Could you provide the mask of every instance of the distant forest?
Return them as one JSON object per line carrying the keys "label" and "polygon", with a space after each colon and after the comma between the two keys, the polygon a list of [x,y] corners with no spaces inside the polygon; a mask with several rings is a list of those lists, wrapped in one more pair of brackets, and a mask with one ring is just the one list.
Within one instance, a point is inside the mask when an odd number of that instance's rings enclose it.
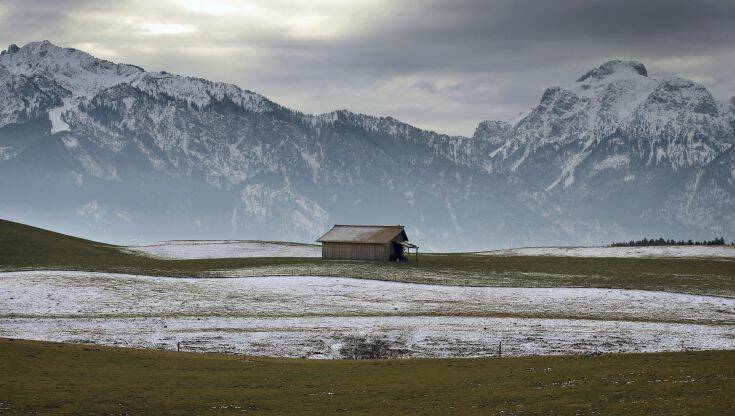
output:
{"label": "distant forest", "polygon": [[609,245],[612,247],[626,247],[649,246],[711,246],[726,245],[724,238],[720,237],[712,240],[706,241],[681,240],[677,241],[672,239],[663,239],[665,238],[651,239],[645,238],[641,240],[625,242],[616,242]]}

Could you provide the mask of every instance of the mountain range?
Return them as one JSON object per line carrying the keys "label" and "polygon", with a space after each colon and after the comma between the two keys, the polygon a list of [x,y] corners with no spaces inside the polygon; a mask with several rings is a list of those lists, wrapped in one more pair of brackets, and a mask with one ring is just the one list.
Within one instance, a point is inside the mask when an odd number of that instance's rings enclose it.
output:
{"label": "mountain range", "polygon": [[534,108],[514,122],[481,121],[472,137],[449,136],[417,128],[390,117],[377,117],[341,110],[319,115],[305,114],[282,106],[263,96],[230,84],[148,70],[98,59],[82,51],[44,41],[9,47],[0,56],[0,216],[106,241],[123,242],[186,238],[222,238],[313,241],[334,223],[405,224],[410,238],[427,250],[475,250],[507,246],[595,244],[653,236],[681,239],[735,238],[735,99],[719,103],[704,86],[683,78],[651,78],[641,62],[612,60],[592,69],[568,85],[548,88]]}

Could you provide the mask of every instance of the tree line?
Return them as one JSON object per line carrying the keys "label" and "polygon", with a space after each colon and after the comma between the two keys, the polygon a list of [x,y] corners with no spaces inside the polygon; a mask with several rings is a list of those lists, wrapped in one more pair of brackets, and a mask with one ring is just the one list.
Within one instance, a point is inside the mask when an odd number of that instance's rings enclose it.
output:
{"label": "tree line", "polygon": [[659,238],[657,239],[652,238],[652,239],[645,238],[641,240],[632,240],[628,242],[615,242],[610,245],[612,247],[627,247],[650,246],[712,246],[727,245],[723,237],[719,237],[712,240],[694,241],[690,239],[688,240],[679,240]]}

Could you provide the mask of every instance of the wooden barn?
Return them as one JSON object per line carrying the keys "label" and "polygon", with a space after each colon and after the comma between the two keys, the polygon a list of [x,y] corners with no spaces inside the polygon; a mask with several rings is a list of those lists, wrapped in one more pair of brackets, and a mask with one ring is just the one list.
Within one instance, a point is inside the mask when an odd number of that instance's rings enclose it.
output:
{"label": "wooden barn", "polygon": [[419,247],[408,242],[408,237],[403,226],[336,225],[316,241],[322,243],[322,259],[333,260],[366,260],[389,261],[406,261],[410,249],[414,249],[417,259]]}

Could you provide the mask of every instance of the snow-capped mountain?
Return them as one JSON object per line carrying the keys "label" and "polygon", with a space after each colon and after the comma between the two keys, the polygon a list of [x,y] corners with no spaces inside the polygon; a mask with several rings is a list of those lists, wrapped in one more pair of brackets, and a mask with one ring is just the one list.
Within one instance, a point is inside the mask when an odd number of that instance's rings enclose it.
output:
{"label": "snow-capped mountain", "polygon": [[[643,63],[632,61],[610,61],[587,73],[570,86],[549,88],[543,95],[539,105],[515,127],[511,137],[490,159],[501,161],[507,171],[530,170],[541,176],[540,180],[547,180],[547,191],[561,185],[569,188],[574,182],[576,169],[598,147],[608,145],[613,134],[634,139],[634,155],[615,156],[597,167],[612,166],[623,163],[627,156],[645,157],[647,166],[666,164],[676,169],[705,165],[733,144],[732,130],[729,124],[732,120],[732,113],[726,108],[720,108],[706,88],[690,81],[678,78],[660,79],[649,78]],[[560,161],[550,170],[537,170],[533,159],[550,156]]]}
{"label": "snow-capped mountain", "polygon": [[653,79],[639,62],[610,61],[584,75],[571,85],[547,89],[537,107],[516,123],[482,121],[472,138],[453,137],[419,129],[389,117],[372,117],[343,110],[313,116],[285,108],[258,94],[228,84],[159,72],[148,72],[136,66],[106,62],[76,49],[58,47],[46,41],[9,47],[0,58],[0,216],[51,226],[105,240],[184,238],[255,238],[311,241],[332,223],[407,223],[414,240],[434,249],[477,249],[501,246],[559,243],[591,243],[655,233],[675,237],[735,236],[734,103],[718,104],[704,87],[683,79]]}
{"label": "snow-capped mountain", "polygon": [[566,212],[574,212],[582,222],[604,223],[611,222],[622,230],[643,230],[664,235],[672,232],[672,223],[694,234],[706,230],[713,234],[731,234],[735,223],[731,212],[735,206],[732,185],[735,166],[727,160],[735,142],[733,103],[717,103],[705,87],[681,78],[656,79],[649,77],[643,64],[635,61],[610,61],[588,72],[570,86],[547,88],[539,104],[515,126],[502,146],[488,156],[498,171],[523,184],[522,189],[540,189]]}

